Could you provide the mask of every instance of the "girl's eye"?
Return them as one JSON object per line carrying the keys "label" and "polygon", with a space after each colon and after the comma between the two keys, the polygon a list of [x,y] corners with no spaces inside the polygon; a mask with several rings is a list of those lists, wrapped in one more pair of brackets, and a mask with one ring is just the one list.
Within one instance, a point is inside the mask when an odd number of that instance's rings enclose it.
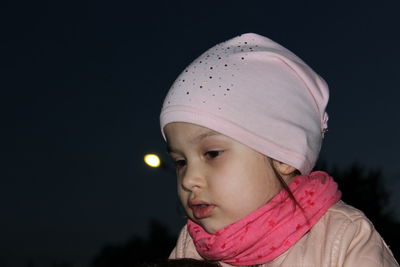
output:
{"label": "girl's eye", "polygon": [[211,159],[218,157],[222,152],[223,151],[219,151],[215,150],[216,151],[208,151],[205,153],[205,157],[206,156],[209,158],[213,158]]}
{"label": "girl's eye", "polygon": [[185,166],[186,165],[186,161],[184,160],[177,160],[175,161],[174,162],[175,166],[178,170],[179,169]]}

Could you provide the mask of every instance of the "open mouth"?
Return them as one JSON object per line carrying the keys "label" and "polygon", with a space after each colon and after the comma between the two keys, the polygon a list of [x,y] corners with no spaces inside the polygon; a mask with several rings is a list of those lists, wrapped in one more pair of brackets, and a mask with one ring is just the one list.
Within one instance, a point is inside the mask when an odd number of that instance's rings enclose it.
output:
{"label": "open mouth", "polygon": [[212,215],[214,207],[215,207],[214,205],[204,204],[198,204],[196,205],[192,205],[191,208],[193,212],[194,217],[197,219],[203,219],[208,217]]}

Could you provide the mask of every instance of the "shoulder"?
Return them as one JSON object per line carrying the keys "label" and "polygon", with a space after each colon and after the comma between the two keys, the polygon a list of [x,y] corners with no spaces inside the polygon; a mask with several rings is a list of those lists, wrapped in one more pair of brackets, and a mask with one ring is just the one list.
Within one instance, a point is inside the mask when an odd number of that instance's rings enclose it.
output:
{"label": "shoulder", "polygon": [[351,206],[340,200],[329,209],[328,210],[325,216],[334,216],[335,218],[347,221],[351,221],[353,222],[357,220],[365,220],[369,221],[366,217],[364,213],[361,211],[352,206]]}
{"label": "shoulder", "polygon": [[311,229],[308,235],[317,236],[320,240],[324,240],[330,243],[334,241],[339,244],[338,240],[347,239],[351,239],[351,237],[355,237],[351,233],[359,235],[364,235],[373,234],[376,232],[373,225],[363,212],[347,204],[342,201],[339,201],[330,208],[327,211]]}
{"label": "shoulder", "polygon": [[398,266],[390,250],[384,241],[374,227],[371,221],[359,210],[351,206],[346,204],[342,201],[340,201],[332,206],[313,228],[311,232],[322,231],[319,234],[323,235],[326,242],[331,243],[330,255],[333,262],[340,266],[355,266],[356,264],[362,266]]}
{"label": "shoulder", "polygon": [[316,225],[316,228],[321,227],[329,227],[325,230],[334,231],[336,237],[345,231],[351,229],[362,229],[366,231],[371,232],[375,231],[372,222],[367,218],[363,212],[347,204],[342,201],[340,201],[332,206],[319,221]]}

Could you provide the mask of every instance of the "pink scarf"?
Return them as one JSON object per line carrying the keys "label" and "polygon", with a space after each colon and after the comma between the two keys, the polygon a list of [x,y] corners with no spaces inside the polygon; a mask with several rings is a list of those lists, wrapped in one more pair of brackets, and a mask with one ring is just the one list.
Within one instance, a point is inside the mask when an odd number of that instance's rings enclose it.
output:
{"label": "pink scarf", "polygon": [[266,263],[276,258],[297,242],[323,215],[328,209],[340,199],[341,194],[334,180],[325,172],[318,171],[307,175],[297,176],[289,186],[291,191],[303,210],[298,207],[290,198],[284,189],[271,200],[267,204],[238,221],[221,229],[213,234],[209,234],[199,225],[188,219],[187,227],[199,254],[205,259],[221,261],[235,266],[252,265]]}

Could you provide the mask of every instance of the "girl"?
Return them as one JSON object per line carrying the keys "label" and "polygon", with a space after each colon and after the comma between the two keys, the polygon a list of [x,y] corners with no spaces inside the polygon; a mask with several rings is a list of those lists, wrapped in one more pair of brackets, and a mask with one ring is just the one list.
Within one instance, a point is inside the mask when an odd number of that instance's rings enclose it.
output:
{"label": "girl", "polygon": [[327,125],[328,116],[325,111],[328,100],[328,88],[324,80],[294,54],[278,44],[260,35],[250,33],[241,35],[211,48],[189,65],[177,79],[166,96],[160,117],[162,133],[167,142],[169,153],[176,165],[178,194],[189,219],[180,234],[176,247],[169,258],[189,258],[219,261],[222,266],[344,266],[398,266],[390,250],[363,213],[340,200],[341,194],[332,178],[325,172],[311,172],[316,162]]}

